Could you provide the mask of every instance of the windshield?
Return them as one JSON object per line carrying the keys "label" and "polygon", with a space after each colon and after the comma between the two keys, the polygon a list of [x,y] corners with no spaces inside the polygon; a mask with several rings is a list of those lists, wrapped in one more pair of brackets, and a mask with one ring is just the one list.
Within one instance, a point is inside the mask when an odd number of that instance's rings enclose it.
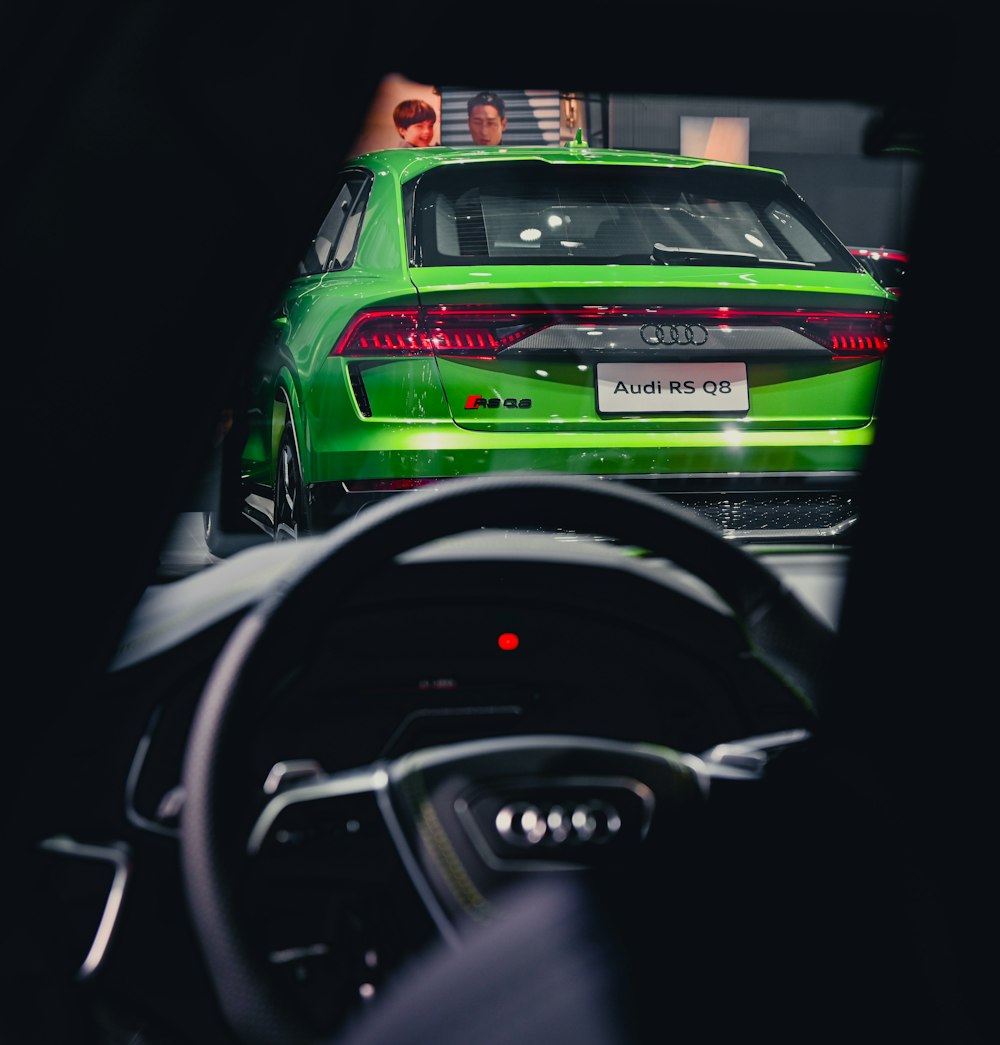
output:
{"label": "windshield", "polygon": [[653,257],[655,244],[684,253],[682,260],[690,264],[690,250],[702,253],[705,261],[817,266],[850,272],[856,270],[840,245],[776,173],[722,170],[702,164],[644,166],[622,156],[619,166],[527,162],[493,165],[487,163],[446,165],[420,176],[414,195],[413,259],[416,265],[459,265],[475,259],[503,264],[546,263],[669,263],[666,251]]}

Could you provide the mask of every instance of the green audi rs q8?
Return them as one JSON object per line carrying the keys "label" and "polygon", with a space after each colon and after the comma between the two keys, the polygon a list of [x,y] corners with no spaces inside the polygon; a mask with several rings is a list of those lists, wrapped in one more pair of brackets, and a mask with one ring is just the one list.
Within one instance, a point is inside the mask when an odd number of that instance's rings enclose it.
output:
{"label": "green audi rs q8", "polygon": [[561,147],[387,149],[349,158],[331,186],[330,209],[282,295],[253,377],[240,464],[243,520],[279,540],[323,529],[375,499],[425,483],[512,471],[583,474],[635,483],[696,508],[732,538],[841,538],[857,518],[856,474],[873,440],[880,376],[890,341],[894,300],[777,170],[657,153],[591,148],[579,139]]}

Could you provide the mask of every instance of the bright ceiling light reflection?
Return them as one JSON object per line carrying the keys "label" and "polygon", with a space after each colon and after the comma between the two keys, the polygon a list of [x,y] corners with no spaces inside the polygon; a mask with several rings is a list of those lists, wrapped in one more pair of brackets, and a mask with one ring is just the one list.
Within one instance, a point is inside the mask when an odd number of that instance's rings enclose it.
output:
{"label": "bright ceiling light reflection", "polygon": [[522,241],[529,242],[533,242],[539,240],[542,234],[541,230],[534,228],[526,228],[520,232],[519,236]]}

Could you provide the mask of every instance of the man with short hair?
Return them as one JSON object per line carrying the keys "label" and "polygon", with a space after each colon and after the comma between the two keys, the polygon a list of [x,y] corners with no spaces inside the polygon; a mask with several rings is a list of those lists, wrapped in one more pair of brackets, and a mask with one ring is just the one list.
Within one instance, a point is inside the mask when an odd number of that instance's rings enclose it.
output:
{"label": "man with short hair", "polygon": [[507,124],[505,102],[496,92],[483,90],[468,101],[468,124],[473,143],[477,146],[490,146],[501,145],[503,134]]}

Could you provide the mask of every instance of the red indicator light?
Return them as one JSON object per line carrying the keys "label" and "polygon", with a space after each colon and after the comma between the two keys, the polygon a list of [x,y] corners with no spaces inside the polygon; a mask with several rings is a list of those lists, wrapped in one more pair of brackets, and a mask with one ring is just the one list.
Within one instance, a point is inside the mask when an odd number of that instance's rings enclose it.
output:
{"label": "red indicator light", "polygon": [[498,636],[497,642],[500,649],[506,651],[510,651],[516,649],[519,644],[519,638],[517,634],[513,633],[503,633]]}

